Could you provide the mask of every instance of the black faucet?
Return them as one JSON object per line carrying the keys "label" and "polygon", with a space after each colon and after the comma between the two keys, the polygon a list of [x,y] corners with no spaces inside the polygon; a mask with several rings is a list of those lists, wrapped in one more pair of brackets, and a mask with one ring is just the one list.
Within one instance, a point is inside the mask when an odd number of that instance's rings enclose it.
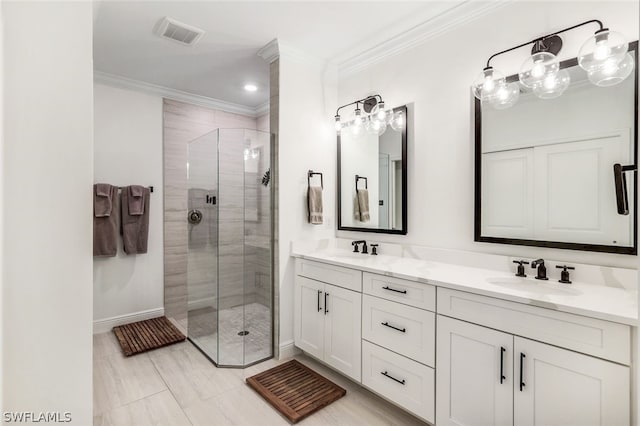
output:
{"label": "black faucet", "polygon": [[546,268],[543,259],[538,259],[536,260],[531,262],[531,266],[532,268],[536,268],[537,266],[537,274],[535,278],[539,280],[548,280]]}
{"label": "black faucet", "polygon": [[362,243],[363,245],[362,250],[362,254],[368,254],[368,249],[367,244],[365,240],[357,240],[359,241],[354,241],[352,242],[352,246],[354,246],[354,248],[353,252],[359,252],[358,244]]}
{"label": "black faucet", "polygon": [[516,276],[519,277],[526,277],[524,265],[527,264],[528,266],[529,262],[528,261],[522,260],[514,260],[513,263],[518,264]]}

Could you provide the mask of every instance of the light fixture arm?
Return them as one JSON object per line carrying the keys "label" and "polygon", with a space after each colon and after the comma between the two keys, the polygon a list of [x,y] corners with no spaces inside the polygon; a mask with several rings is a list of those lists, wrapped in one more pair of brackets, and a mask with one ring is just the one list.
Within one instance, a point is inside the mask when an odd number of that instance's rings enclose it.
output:
{"label": "light fixture arm", "polygon": [[539,42],[543,42],[549,38],[585,25],[593,23],[597,23],[599,26],[598,32],[605,29],[603,24],[600,20],[592,19],[552,33],[546,35],[510,48],[496,53],[490,56],[486,64],[486,69],[491,68],[490,61],[494,58],[500,55],[517,49],[526,46],[530,44],[534,44]]}
{"label": "light fixture arm", "polygon": [[336,116],[339,116],[339,111],[344,108],[355,104],[356,105],[356,109],[358,109],[360,104],[364,105],[367,101],[371,102],[373,99],[375,102],[373,105],[379,104],[377,103],[383,102],[381,95],[377,94],[373,95],[371,95],[366,97],[344,105],[340,106],[336,111]]}

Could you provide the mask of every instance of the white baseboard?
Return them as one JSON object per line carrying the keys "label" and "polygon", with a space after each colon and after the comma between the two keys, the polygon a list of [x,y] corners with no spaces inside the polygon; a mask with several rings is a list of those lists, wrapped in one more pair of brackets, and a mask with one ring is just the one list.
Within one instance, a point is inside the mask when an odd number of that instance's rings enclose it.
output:
{"label": "white baseboard", "polygon": [[290,358],[294,357],[302,352],[300,349],[295,346],[293,341],[289,341],[285,342],[282,342],[279,347],[279,360]]}
{"label": "white baseboard", "polygon": [[152,309],[124,315],[107,318],[106,319],[94,320],[93,325],[93,333],[96,334],[111,331],[113,327],[134,322],[145,320],[162,316],[164,315],[164,308],[155,308],[157,309]]}

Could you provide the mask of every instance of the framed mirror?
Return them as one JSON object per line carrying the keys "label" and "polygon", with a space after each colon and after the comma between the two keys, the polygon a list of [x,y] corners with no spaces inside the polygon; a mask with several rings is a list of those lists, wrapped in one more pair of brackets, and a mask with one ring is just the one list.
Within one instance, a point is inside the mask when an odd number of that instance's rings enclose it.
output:
{"label": "framed mirror", "polygon": [[393,109],[394,113],[403,112],[406,119],[405,125],[401,131],[396,131],[390,125],[382,135],[373,134],[363,131],[355,136],[347,126],[338,136],[338,230],[399,234],[407,234],[407,128],[410,124],[408,118],[406,105]]}
{"label": "framed mirror", "polygon": [[[562,62],[559,66],[569,72],[570,84],[563,94],[552,99],[542,99],[521,87],[519,101],[508,109],[496,109],[475,99],[475,241],[626,254],[637,254],[637,170],[638,94],[638,42],[629,43],[629,52],[634,59],[635,68],[632,74],[619,84],[600,88],[589,81],[586,72],[579,67],[576,58]],[[508,78],[508,82],[519,81],[516,75]]]}

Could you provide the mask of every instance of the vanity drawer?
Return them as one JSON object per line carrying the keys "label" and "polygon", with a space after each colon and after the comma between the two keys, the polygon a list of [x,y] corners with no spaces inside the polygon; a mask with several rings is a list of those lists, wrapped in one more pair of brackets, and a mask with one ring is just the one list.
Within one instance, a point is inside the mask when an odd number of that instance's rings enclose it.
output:
{"label": "vanity drawer", "polygon": [[358,292],[362,292],[362,272],[357,270],[301,259],[296,260],[296,274],[302,276],[315,280],[331,284]]}
{"label": "vanity drawer", "polygon": [[433,367],[435,363],[435,313],[428,311],[408,306],[364,294],[362,309],[362,338],[427,365]]}
{"label": "vanity drawer", "polygon": [[362,382],[365,386],[407,410],[431,423],[434,423],[435,399],[435,381],[433,369],[402,356],[363,340],[362,345]]}
{"label": "vanity drawer", "polygon": [[433,311],[436,309],[436,291],[434,286],[429,285],[397,278],[364,272],[363,275],[363,292],[375,296],[416,307]]}
{"label": "vanity drawer", "polygon": [[437,293],[438,314],[460,319],[520,336],[525,337],[630,366],[630,326],[534,306],[439,287]]}

